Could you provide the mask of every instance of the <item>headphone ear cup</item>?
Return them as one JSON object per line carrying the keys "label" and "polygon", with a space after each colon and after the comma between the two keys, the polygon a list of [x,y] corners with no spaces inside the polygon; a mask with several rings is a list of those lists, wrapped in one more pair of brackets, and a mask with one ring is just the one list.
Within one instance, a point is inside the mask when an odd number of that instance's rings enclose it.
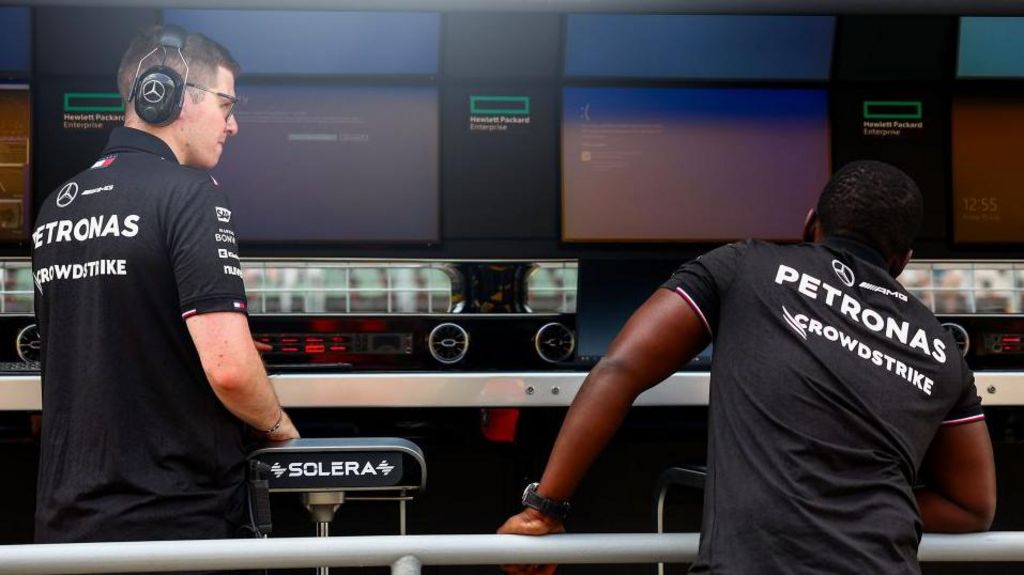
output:
{"label": "headphone ear cup", "polygon": [[164,126],[173,122],[179,115],[182,107],[185,87],[179,74],[174,70],[165,66],[157,66],[150,69],[140,76],[132,90],[135,111],[142,120],[149,124],[160,126]]}

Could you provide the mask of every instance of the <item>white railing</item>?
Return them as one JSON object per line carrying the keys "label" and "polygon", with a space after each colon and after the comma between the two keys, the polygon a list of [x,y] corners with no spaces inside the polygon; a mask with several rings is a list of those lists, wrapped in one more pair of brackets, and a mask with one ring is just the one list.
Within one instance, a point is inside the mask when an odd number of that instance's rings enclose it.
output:
{"label": "white railing", "polygon": [[[107,543],[17,545],[0,546],[0,575],[26,575],[181,571],[186,570],[274,569],[320,567],[391,566],[393,575],[419,575],[422,565],[571,564],[683,563],[691,561],[696,557],[699,535],[695,533],[650,534],[645,532],[619,534],[566,534],[541,537],[501,535],[449,535],[207,540]],[[1024,562],[1024,532],[990,532],[965,535],[925,535],[919,551],[920,561],[965,562]]]}

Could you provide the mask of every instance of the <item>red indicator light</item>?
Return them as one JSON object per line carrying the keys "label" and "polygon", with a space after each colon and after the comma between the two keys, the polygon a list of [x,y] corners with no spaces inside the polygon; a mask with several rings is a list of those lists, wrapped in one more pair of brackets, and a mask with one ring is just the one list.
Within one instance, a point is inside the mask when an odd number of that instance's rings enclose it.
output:
{"label": "red indicator light", "polygon": [[340,351],[342,352],[347,351],[347,346],[341,345],[331,345],[329,349],[331,350],[329,351]]}
{"label": "red indicator light", "polygon": [[311,331],[320,333],[336,331],[338,329],[337,320],[329,319],[315,319],[310,324],[310,329]]}
{"label": "red indicator light", "polygon": [[1021,341],[1021,337],[1019,336],[1004,336],[1000,339],[1002,343],[1020,343]]}
{"label": "red indicator light", "polygon": [[272,338],[266,336],[262,336],[258,338],[258,341],[265,343],[269,343],[272,342]]}
{"label": "red indicator light", "polygon": [[325,353],[325,346],[322,344],[307,344],[305,347],[305,352],[310,354]]}
{"label": "red indicator light", "polygon": [[281,337],[280,340],[283,343],[298,343],[299,339],[296,337]]}
{"label": "red indicator light", "polygon": [[290,346],[286,347],[281,347],[280,350],[282,352],[299,352],[300,350],[298,347]]}
{"label": "red indicator light", "polygon": [[305,340],[308,343],[319,343],[324,341],[323,338],[319,337],[306,337]]}
{"label": "red indicator light", "polygon": [[343,343],[346,341],[346,338],[342,336],[334,336],[330,338],[332,342],[336,342]]}
{"label": "red indicator light", "polygon": [[388,324],[382,320],[360,320],[360,325],[359,332],[383,332],[387,330]]}
{"label": "red indicator light", "polygon": [[1008,352],[1017,351],[1017,346],[1012,346],[1006,345],[1002,347],[1002,351]]}

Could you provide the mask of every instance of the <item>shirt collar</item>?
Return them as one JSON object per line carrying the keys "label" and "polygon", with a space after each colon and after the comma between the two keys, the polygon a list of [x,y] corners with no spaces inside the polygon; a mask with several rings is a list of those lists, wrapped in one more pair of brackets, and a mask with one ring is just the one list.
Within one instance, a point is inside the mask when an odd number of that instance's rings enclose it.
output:
{"label": "shirt collar", "polygon": [[825,246],[837,250],[848,252],[858,258],[883,269],[888,269],[888,263],[886,259],[879,250],[867,243],[849,236],[831,235],[825,238],[822,242]]}
{"label": "shirt collar", "polygon": [[106,147],[103,152],[103,156],[123,152],[140,152],[154,154],[169,162],[178,163],[176,156],[168,145],[162,139],[143,131],[127,127],[120,126],[113,128]]}

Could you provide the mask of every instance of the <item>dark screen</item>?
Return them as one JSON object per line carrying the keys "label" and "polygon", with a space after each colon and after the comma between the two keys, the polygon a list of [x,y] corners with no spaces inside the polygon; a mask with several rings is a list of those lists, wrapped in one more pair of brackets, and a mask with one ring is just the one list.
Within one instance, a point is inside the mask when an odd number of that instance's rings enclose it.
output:
{"label": "dark screen", "polygon": [[[513,239],[555,241],[558,237],[558,103],[560,59],[561,16],[554,13],[455,13],[444,16],[444,60],[445,88],[442,92],[443,227],[445,240],[468,241]],[[524,255],[521,246],[516,248],[516,256]]]}
{"label": "dark screen", "polygon": [[829,77],[835,17],[822,16],[654,15],[591,14],[568,15],[565,64],[566,75],[586,76],[646,78],[824,80]]}
{"label": "dark screen", "polygon": [[500,78],[551,77],[558,73],[561,24],[558,14],[452,13],[445,16],[444,68],[446,76],[463,78]]}
{"label": "dark screen", "polygon": [[236,112],[240,133],[227,142],[219,165],[211,171],[231,198],[240,239],[252,242],[436,242],[439,238],[439,148],[438,89],[428,86],[399,86],[379,87],[318,84],[241,84],[237,90],[248,102]]}
{"label": "dark screen", "polygon": [[[631,316],[685,261],[681,260],[585,260],[580,262],[579,291],[577,298],[577,356],[583,363],[595,363],[608,352],[608,348]],[[713,346],[709,345],[688,364],[688,368],[705,369],[711,367]]]}
{"label": "dark screen", "polygon": [[30,15],[28,7],[6,7],[0,6],[0,75],[23,76],[29,71],[30,57]]}
{"label": "dark screen", "polygon": [[35,59],[34,66],[36,74],[55,75],[107,75],[113,79],[116,75],[120,61],[132,38],[143,29],[155,25],[158,21],[158,12],[152,9],[128,8],[70,7],[39,7],[34,9],[35,28],[36,32],[34,37]]}
{"label": "dark screen", "polygon": [[851,16],[841,17],[838,27],[834,78],[845,81],[886,81],[890,82],[935,81],[951,78],[955,52],[956,18],[940,16]]}
{"label": "dark screen", "polygon": [[432,13],[406,12],[279,11],[263,10],[164,10],[164,22],[182,26],[192,32],[203,33],[227,47],[246,73],[257,74],[435,74],[438,68],[440,25],[440,15]]}
{"label": "dark screen", "polygon": [[684,262],[680,260],[582,260],[579,266],[576,326],[578,339],[577,355],[582,361],[595,361],[605,355],[612,341],[635,310],[649,298],[672,274]]}
{"label": "dark screen", "polygon": [[[475,84],[471,86],[451,86],[444,93],[444,221],[445,239],[484,238],[538,238],[557,239],[558,158],[556,100],[555,90],[519,85]],[[508,115],[494,104],[518,104],[523,114]],[[513,122],[524,120],[529,123],[490,123],[505,117]]]}

